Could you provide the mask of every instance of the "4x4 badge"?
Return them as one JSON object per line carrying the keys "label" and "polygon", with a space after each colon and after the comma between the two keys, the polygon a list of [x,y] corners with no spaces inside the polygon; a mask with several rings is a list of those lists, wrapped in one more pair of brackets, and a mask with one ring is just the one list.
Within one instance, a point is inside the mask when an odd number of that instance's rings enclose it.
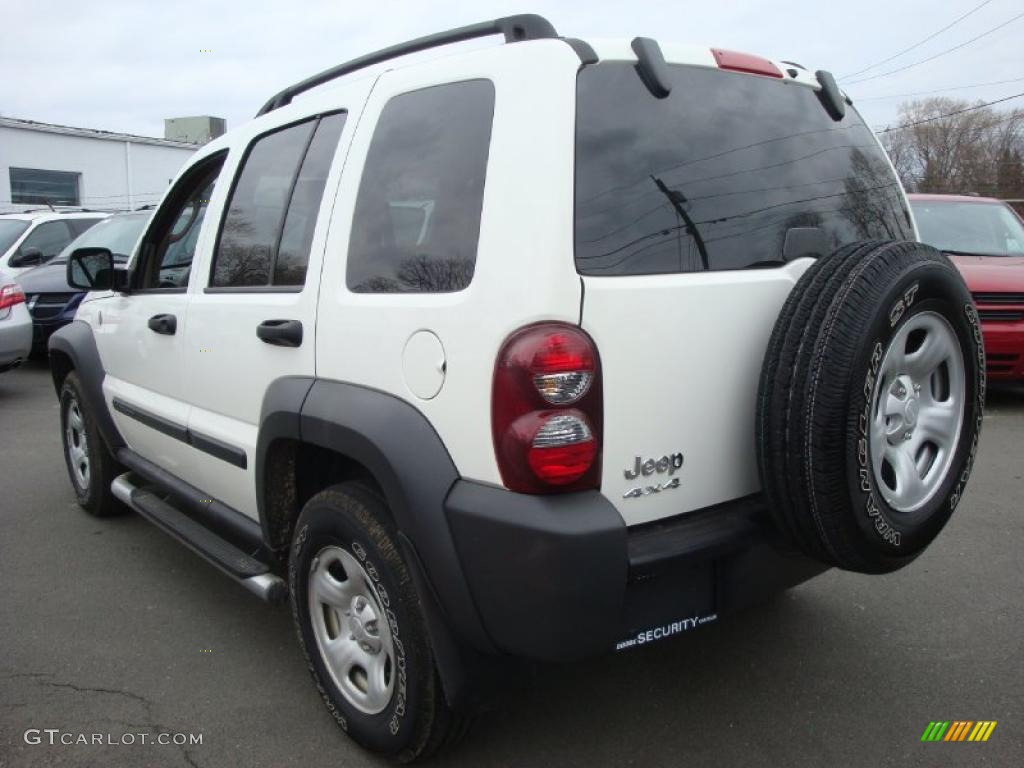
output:
{"label": "4x4 badge", "polygon": [[[671,476],[684,465],[684,455],[680,453],[667,454],[657,459],[650,458],[645,460],[640,456],[635,457],[635,463],[633,468],[624,470],[625,479],[634,480],[641,476],[645,477],[657,474],[667,474]],[[680,487],[680,478],[676,477],[665,482],[630,488],[623,494],[623,498],[635,498],[654,494]]]}
{"label": "4x4 badge", "polygon": [[628,490],[623,494],[623,498],[635,498],[654,494],[666,490],[675,489],[680,487],[680,478],[677,477],[665,483],[660,483],[656,485],[651,485],[643,487],[635,487]]}

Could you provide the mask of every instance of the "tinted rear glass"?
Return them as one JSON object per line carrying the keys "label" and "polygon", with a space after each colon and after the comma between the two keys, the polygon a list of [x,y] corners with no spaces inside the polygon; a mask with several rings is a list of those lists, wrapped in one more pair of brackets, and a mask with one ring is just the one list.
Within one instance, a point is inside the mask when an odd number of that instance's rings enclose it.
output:
{"label": "tinted rear glass", "polygon": [[435,86],[395,96],[383,108],[371,141],[355,207],[347,268],[347,286],[353,292],[380,293],[461,291],[469,285],[474,275],[495,97],[493,83],[484,79]]}
{"label": "tinted rear glass", "polygon": [[665,100],[652,97],[631,63],[611,62],[583,68],[578,79],[576,166],[576,262],[579,273],[593,275],[628,275],[735,269],[778,263],[790,235],[790,257],[811,254],[819,242],[829,250],[848,242],[868,238],[913,239],[913,232],[898,181],[868,128],[852,109],[841,122],[832,121],[813,89],[764,77],[696,67],[671,66],[672,92]]}

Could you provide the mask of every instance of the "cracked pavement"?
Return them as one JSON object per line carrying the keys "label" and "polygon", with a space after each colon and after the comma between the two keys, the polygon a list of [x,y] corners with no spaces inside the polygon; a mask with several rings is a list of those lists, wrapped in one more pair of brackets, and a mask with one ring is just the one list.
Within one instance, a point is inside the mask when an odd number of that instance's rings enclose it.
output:
{"label": "cracked pavement", "polygon": [[[992,392],[976,468],[963,503],[937,543],[908,569],[883,578],[831,572],[767,604],[672,640],[577,665],[547,668],[509,694],[500,711],[484,715],[461,745],[430,764],[444,766],[744,765],[749,766],[1021,765],[1024,761],[1024,525],[1024,388]],[[0,766],[165,766],[184,767],[384,766],[348,742],[323,708],[302,660],[287,610],[268,607],[136,515],[98,521],[77,510],[62,461],[56,399],[45,367],[34,363],[0,378]],[[56,728],[69,733],[202,733],[202,745],[28,745],[22,737],[27,728]],[[998,720],[987,744],[923,744],[918,740],[930,719]]]}

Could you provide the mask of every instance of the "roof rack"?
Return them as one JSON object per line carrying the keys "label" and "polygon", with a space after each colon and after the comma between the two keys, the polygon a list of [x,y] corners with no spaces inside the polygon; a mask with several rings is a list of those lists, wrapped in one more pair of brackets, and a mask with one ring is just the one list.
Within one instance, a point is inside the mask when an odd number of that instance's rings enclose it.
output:
{"label": "roof rack", "polygon": [[506,43],[558,37],[558,33],[548,20],[537,14],[521,14],[457,28],[408,41],[365,55],[324,71],[285,89],[273,96],[257,113],[257,117],[290,103],[293,97],[327,82],[367,67],[398,57],[432,48],[492,35],[503,34]]}

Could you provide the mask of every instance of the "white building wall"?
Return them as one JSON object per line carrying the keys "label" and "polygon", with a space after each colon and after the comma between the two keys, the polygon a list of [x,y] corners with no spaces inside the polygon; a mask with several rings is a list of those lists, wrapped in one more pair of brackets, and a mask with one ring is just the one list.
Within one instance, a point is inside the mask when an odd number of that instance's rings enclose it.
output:
{"label": "white building wall", "polygon": [[123,210],[158,201],[167,188],[169,183],[196,148],[155,145],[132,140],[86,137],[0,125],[0,211],[25,209],[25,204],[12,204],[9,168],[18,167],[79,173],[80,204],[84,207],[105,210]]}

